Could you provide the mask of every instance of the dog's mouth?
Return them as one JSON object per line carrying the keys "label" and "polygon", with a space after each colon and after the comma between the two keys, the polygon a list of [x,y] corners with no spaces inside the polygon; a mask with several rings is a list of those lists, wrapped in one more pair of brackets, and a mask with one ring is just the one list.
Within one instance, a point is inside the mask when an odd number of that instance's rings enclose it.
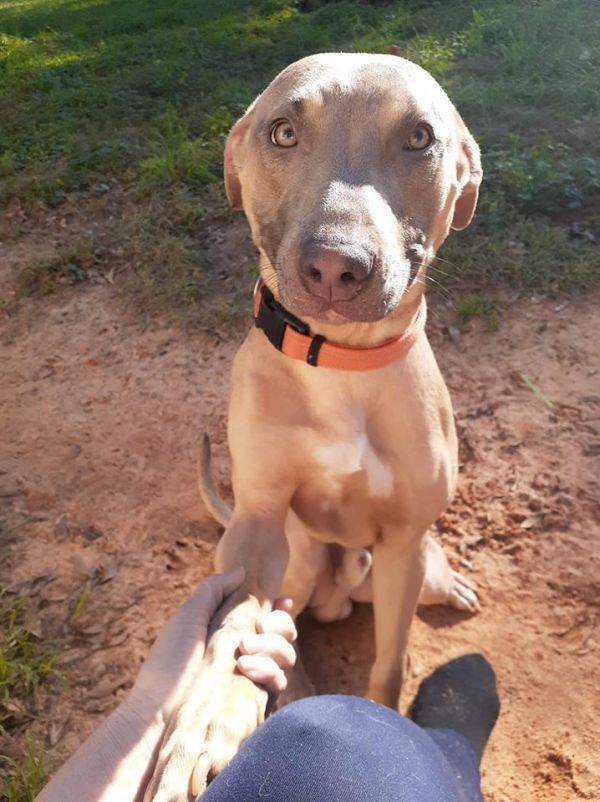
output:
{"label": "dog's mouth", "polygon": [[349,300],[331,302],[309,296],[300,297],[296,296],[287,298],[286,293],[282,293],[282,303],[294,314],[302,318],[308,317],[321,322],[331,324],[364,323],[373,323],[384,319],[392,310],[376,296],[370,298],[357,296]]}
{"label": "dog's mouth", "polygon": [[320,321],[332,324],[343,324],[351,322],[357,322],[353,314],[346,308],[348,304],[337,304],[333,304],[325,305],[320,309],[310,312],[310,317]]}
{"label": "dog's mouth", "polygon": [[329,323],[336,324],[340,324],[349,322],[348,318],[331,307],[323,312],[322,315],[323,320]]}
{"label": "dog's mouth", "polygon": [[278,293],[280,301],[291,313],[301,318],[308,318],[328,324],[375,323],[385,319],[396,309],[402,297],[417,275],[418,266],[409,278],[408,264],[401,275],[389,282],[381,275],[363,286],[357,287],[355,292],[342,299],[327,297],[320,297],[307,291],[299,282],[293,280],[289,281],[287,276],[279,274]]}

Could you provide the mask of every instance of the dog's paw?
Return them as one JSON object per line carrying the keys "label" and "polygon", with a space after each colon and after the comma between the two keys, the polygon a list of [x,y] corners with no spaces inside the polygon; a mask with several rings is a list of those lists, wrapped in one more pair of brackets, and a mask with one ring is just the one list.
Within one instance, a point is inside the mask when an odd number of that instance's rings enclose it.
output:
{"label": "dog's paw", "polygon": [[442,548],[432,537],[428,535],[425,542],[426,567],[424,581],[419,600],[419,604],[428,605],[448,605],[465,612],[476,613],[481,608],[474,585],[460,573],[452,569]]}
{"label": "dog's paw", "polygon": [[475,613],[480,610],[480,603],[474,586],[459,572],[452,570],[452,578],[446,601],[447,604],[458,609],[466,612]]}
{"label": "dog's paw", "polygon": [[477,613],[480,609],[480,603],[474,585],[460,573],[448,567],[443,576],[438,576],[435,583],[429,581],[427,576],[418,604],[429,605],[448,605],[464,612]]}
{"label": "dog's paw", "polygon": [[199,678],[198,688],[179,709],[168,724],[158,757],[155,771],[146,790],[143,802],[187,802],[198,799],[211,779],[223,770],[234,756],[242,743],[264,719],[268,697],[266,691],[242,675],[236,674],[223,674],[212,668]]}

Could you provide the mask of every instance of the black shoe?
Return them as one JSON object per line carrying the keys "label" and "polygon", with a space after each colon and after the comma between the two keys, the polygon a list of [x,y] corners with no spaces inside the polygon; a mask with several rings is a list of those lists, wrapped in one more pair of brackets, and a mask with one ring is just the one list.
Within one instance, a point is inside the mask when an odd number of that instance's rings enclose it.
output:
{"label": "black shoe", "polygon": [[421,683],[411,711],[412,720],[421,727],[450,729],[459,732],[471,743],[479,762],[499,714],[500,703],[496,688],[496,679],[493,669],[481,654],[470,654],[455,659],[440,667]]}

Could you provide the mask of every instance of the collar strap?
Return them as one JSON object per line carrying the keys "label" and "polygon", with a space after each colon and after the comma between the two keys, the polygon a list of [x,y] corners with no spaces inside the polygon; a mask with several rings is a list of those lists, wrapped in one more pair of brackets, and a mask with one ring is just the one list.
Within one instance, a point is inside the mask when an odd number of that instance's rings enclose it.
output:
{"label": "collar strap", "polygon": [[256,327],[262,329],[268,339],[275,348],[291,358],[305,362],[309,365],[347,371],[363,371],[381,368],[405,356],[414,344],[419,334],[424,330],[426,319],[426,304],[424,296],[410,325],[401,336],[377,346],[364,348],[341,345],[329,341],[321,335],[311,335],[309,326],[300,319],[291,313],[276,300],[270,290],[259,279],[254,295],[254,317]]}

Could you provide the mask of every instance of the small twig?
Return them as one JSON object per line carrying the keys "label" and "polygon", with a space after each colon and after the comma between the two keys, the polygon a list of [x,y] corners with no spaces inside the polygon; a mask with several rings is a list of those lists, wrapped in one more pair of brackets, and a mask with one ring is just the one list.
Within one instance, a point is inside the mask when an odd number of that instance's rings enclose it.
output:
{"label": "small twig", "polygon": [[521,371],[516,371],[516,375],[523,385],[541,400],[550,410],[555,411],[556,409],[555,404],[542,393],[537,385],[525,374]]}

